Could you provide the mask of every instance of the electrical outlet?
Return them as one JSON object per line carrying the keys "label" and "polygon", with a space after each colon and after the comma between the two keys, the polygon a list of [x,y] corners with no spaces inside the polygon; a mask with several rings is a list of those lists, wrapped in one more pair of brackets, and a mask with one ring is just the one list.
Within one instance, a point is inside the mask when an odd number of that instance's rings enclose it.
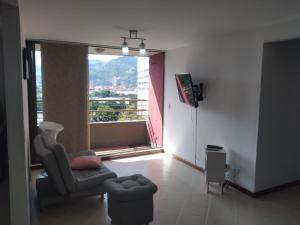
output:
{"label": "electrical outlet", "polygon": [[238,176],[240,172],[240,169],[235,167],[231,167],[228,165],[226,165],[226,179],[231,181],[235,180]]}
{"label": "electrical outlet", "polygon": [[240,169],[236,168],[233,168],[233,173],[235,176],[236,177],[239,175]]}

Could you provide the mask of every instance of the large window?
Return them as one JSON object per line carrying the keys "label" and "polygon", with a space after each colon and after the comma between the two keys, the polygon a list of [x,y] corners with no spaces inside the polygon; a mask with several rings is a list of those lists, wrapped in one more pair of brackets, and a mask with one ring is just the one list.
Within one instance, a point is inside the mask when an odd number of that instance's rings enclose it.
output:
{"label": "large window", "polygon": [[89,54],[89,98],[90,122],[103,122],[116,121],[139,120],[146,120],[148,115],[149,77],[149,58],[147,57],[124,56],[108,55],[103,55]]}
{"label": "large window", "polygon": [[[128,121],[129,120],[147,120],[148,116],[149,82],[149,57],[122,56],[112,55],[103,55],[89,54],[89,110],[89,118],[90,122]],[[35,51],[36,81],[36,94],[37,116],[37,125],[43,120],[43,105],[42,98],[43,94],[42,87],[41,57],[41,53],[39,49],[39,45],[36,45],[37,50]]]}

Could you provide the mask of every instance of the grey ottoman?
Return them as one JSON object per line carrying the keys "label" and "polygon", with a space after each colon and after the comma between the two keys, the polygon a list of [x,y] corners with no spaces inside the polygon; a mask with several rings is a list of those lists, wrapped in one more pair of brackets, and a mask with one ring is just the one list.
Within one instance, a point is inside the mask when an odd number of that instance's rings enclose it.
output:
{"label": "grey ottoman", "polygon": [[135,173],[135,175],[110,179],[104,182],[105,187],[108,194],[108,215],[112,220],[112,224],[121,225],[140,225],[147,224],[153,220],[153,195],[157,190],[157,186],[148,179],[141,175]]}

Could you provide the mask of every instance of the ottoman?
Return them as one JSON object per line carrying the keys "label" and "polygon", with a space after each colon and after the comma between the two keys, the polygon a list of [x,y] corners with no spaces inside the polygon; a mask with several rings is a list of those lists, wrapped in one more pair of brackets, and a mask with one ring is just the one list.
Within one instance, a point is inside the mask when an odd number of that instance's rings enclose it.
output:
{"label": "ottoman", "polygon": [[153,220],[153,195],[157,190],[157,186],[148,179],[143,176],[139,174],[134,174],[136,175],[129,176],[110,179],[104,182],[105,187],[108,194],[108,214],[112,221],[111,224],[122,225],[140,225],[147,224]]}

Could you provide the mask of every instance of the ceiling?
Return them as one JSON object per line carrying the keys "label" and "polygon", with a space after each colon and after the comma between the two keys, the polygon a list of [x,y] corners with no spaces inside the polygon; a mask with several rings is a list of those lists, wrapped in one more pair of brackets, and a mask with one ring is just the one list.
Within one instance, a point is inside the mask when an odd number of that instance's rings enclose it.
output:
{"label": "ceiling", "polygon": [[[300,16],[300,0],[294,0],[176,0],[61,0],[20,0],[21,6],[22,23],[24,27],[24,31],[27,38],[56,40],[106,45],[119,46],[121,42],[120,36],[128,35],[128,29],[135,29],[139,30],[139,35],[147,39],[146,42],[147,48],[165,50],[177,48],[199,40],[200,38],[231,33],[250,30],[256,28],[294,19]],[[133,47],[137,47],[139,42],[129,41],[129,45]]]}

